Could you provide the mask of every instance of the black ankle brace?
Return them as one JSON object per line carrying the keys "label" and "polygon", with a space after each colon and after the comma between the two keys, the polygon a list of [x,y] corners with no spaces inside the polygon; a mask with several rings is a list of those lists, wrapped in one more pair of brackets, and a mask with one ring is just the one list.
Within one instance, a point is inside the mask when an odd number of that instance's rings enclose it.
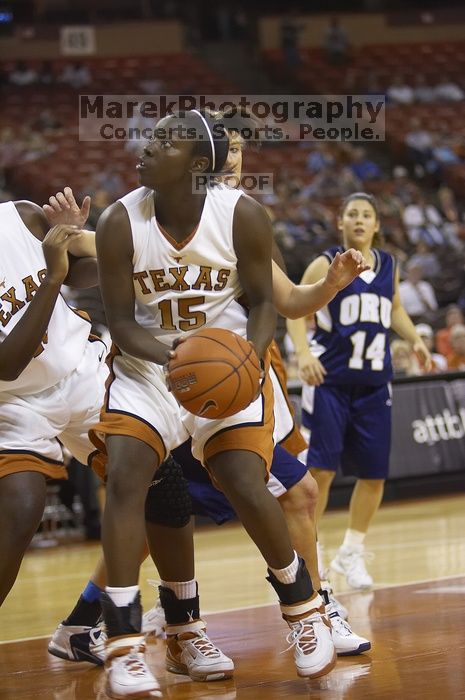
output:
{"label": "black ankle brace", "polygon": [[140,592],[138,592],[133,602],[126,606],[119,607],[115,605],[113,601],[107,593],[103,592],[101,596],[101,603],[106,630],[109,638],[119,636],[126,634],[136,634],[141,632],[142,622],[142,610]]}
{"label": "black ankle brace", "polygon": [[318,592],[321,597],[323,600],[325,606],[329,604],[330,603],[329,594],[327,590],[321,588]]}
{"label": "black ankle brace", "polygon": [[196,587],[197,595],[190,599],[178,599],[174,592],[167,587],[159,586],[159,591],[160,601],[165,613],[166,623],[169,625],[173,625],[185,623],[199,619],[200,615],[199,605],[198,586]]}
{"label": "black ankle brace", "polygon": [[284,584],[279,581],[269,568],[267,579],[271,584],[278,595],[280,603],[287,605],[293,605],[307,600],[311,598],[314,592],[310,576],[304,560],[299,556],[299,567],[296,576],[296,580],[294,583]]}

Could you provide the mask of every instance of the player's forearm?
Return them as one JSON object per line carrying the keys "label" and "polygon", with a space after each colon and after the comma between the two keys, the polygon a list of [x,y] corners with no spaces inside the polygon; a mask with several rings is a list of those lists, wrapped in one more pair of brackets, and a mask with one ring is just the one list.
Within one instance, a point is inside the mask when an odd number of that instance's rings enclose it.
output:
{"label": "player's forearm", "polygon": [[167,355],[169,348],[158,341],[145,329],[134,320],[121,320],[113,321],[109,318],[108,322],[112,339],[119,349],[126,353],[135,357],[162,365],[163,365],[169,360]]}
{"label": "player's forearm", "polygon": [[290,295],[287,300],[287,313],[283,314],[290,319],[297,319],[312,314],[327,304],[336,296],[338,289],[328,283],[324,278],[313,284],[303,285],[294,285]]}
{"label": "player's forearm", "polygon": [[276,311],[274,306],[271,301],[266,301],[253,306],[250,309],[247,325],[247,339],[252,342],[259,358],[263,357],[266,350],[272,341],[274,337],[276,325]]}
{"label": "player's forearm", "polygon": [[293,320],[287,319],[287,329],[295,349],[296,354],[299,355],[307,351],[308,351],[308,344],[306,326],[305,320],[301,318]]}
{"label": "player's forearm", "polygon": [[34,357],[43,351],[42,342],[46,333],[49,322],[52,315],[61,286],[59,282],[49,280],[45,277],[20,320],[0,345],[0,380],[5,381],[12,381],[16,380]]}
{"label": "player's forearm", "polygon": [[69,272],[64,282],[64,284],[77,289],[84,289],[96,286],[98,285],[98,269],[96,257],[86,257],[84,258],[72,258],[70,262],[70,267]]}
{"label": "player's forearm", "polygon": [[95,236],[95,232],[84,230],[79,239],[72,243],[69,247],[69,253],[77,258],[92,257],[97,257]]}

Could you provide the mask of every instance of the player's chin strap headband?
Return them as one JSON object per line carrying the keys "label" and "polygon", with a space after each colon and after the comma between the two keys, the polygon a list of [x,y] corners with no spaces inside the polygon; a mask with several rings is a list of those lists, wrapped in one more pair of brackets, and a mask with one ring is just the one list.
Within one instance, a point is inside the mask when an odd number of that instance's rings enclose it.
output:
{"label": "player's chin strap headband", "polygon": [[216,159],[215,148],[214,142],[211,130],[204,116],[196,109],[190,110],[197,114],[201,119],[205,127],[210,140],[211,147],[212,153],[212,167],[211,169],[213,173],[215,170]]}

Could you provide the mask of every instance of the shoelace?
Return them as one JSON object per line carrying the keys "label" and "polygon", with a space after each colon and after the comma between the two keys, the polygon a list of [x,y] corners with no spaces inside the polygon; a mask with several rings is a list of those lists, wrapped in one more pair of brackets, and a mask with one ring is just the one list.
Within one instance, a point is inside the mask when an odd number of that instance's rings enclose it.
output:
{"label": "shoelace", "polygon": [[291,623],[293,628],[286,638],[286,642],[290,645],[281,653],[287,652],[295,646],[298,645],[304,654],[308,654],[314,651],[317,645],[317,642],[313,625],[314,623],[321,622],[321,616],[318,612],[312,615],[296,622]]}
{"label": "shoelace", "polygon": [[210,658],[217,658],[221,656],[221,652],[219,650],[212,642],[208,637],[206,633],[200,631],[196,633],[196,637],[189,640],[190,643],[204,656]]}
{"label": "shoelace", "polygon": [[130,676],[141,677],[151,674],[146,664],[143,654],[139,651],[140,645],[136,645],[130,649],[130,653],[122,657],[117,658],[113,663],[119,666],[123,666]]}
{"label": "shoelace", "polygon": [[326,610],[330,619],[331,626],[336,629],[337,632],[343,636],[352,636],[352,631],[350,627],[346,621],[342,618],[340,616],[336,609],[335,610],[334,604],[329,604],[331,605],[326,606]]}
{"label": "shoelace", "polygon": [[92,651],[97,654],[102,653],[105,648],[105,644],[107,637],[106,629],[103,622],[100,623],[89,631],[89,635],[91,643],[93,647]]}

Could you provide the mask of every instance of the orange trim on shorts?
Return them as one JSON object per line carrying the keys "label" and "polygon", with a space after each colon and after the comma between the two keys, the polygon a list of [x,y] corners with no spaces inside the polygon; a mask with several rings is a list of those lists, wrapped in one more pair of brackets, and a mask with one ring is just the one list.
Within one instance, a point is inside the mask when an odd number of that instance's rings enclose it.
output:
{"label": "orange trim on shorts", "polygon": [[89,459],[89,465],[101,479],[105,478],[106,471],[107,455],[105,443],[105,435],[116,435],[132,437],[140,440],[150,446],[157,454],[161,463],[167,458],[167,451],[162,438],[156,430],[141,418],[131,414],[108,409],[109,394],[111,385],[115,378],[113,370],[113,361],[115,357],[121,354],[119,348],[113,344],[106,361],[110,371],[106,384],[106,391],[104,404],[100,413],[100,422],[89,430],[89,437],[93,445],[97,448],[98,452],[92,454]]}
{"label": "orange trim on shorts", "polygon": [[259,455],[265,462],[268,477],[272,463],[274,446],[273,441],[274,419],[273,405],[274,401],[273,388],[268,372],[262,385],[262,395],[264,418],[262,424],[241,424],[223,429],[211,437],[204,446],[204,459],[207,464],[208,459],[221,452],[233,450],[243,450],[252,452]]}
{"label": "orange trim on shorts", "polygon": [[103,479],[105,475],[107,458],[105,441],[105,437],[109,435],[115,435],[132,437],[140,440],[148,445],[157,453],[160,463],[166,459],[167,453],[164,443],[160,435],[151,427],[141,419],[135,416],[114,411],[108,412],[104,410],[101,413],[101,421],[89,430],[89,437],[92,443],[99,451],[98,455],[93,455],[90,461],[90,465],[96,472],[99,477]]}
{"label": "orange trim on shorts", "polygon": [[279,444],[291,454],[296,456],[308,447],[308,443],[303,436],[295,422],[295,414],[294,407],[289,398],[287,390],[287,375],[283,359],[276,341],[273,340],[269,348],[271,356],[271,364],[276,375],[287,404],[288,408],[293,419],[293,428],[288,434]]}
{"label": "orange trim on shorts", "polygon": [[54,479],[67,479],[68,475],[66,469],[62,463],[51,460],[49,461],[45,458],[33,453],[16,451],[13,452],[3,451],[0,454],[0,478],[5,477],[11,474],[29,471],[43,473],[46,477]]}

